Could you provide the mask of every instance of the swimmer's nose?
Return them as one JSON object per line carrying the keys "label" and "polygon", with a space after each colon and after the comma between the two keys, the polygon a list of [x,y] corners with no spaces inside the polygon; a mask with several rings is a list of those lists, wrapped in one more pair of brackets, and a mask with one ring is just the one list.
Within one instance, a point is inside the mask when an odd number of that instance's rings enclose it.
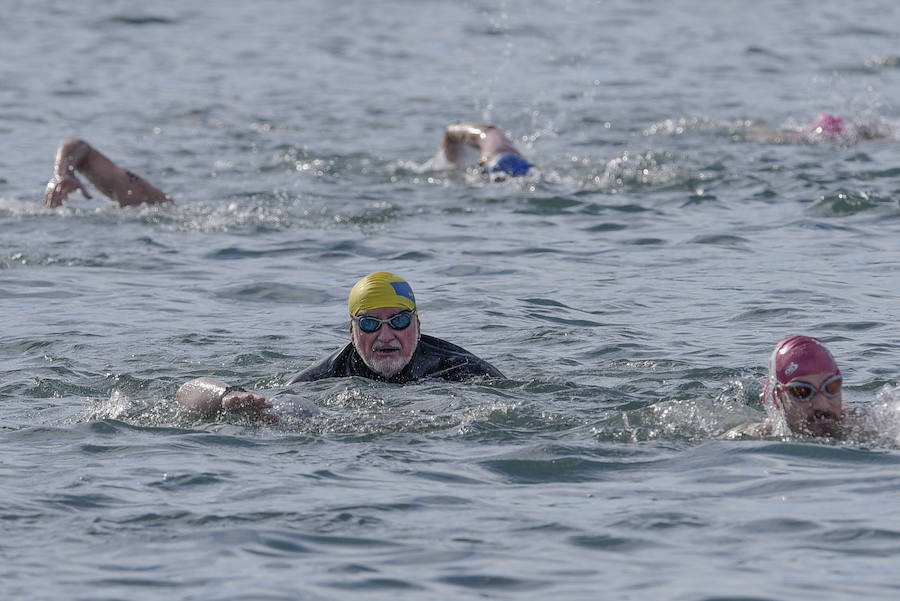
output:
{"label": "swimmer's nose", "polygon": [[817,411],[830,411],[831,405],[831,401],[826,397],[822,391],[818,391],[813,397],[810,401],[813,407]]}
{"label": "swimmer's nose", "polygon": [[382,327],[378,330],[378,334],[377,339],[382,340],[389,340],[395,338],[396,336],[392,328],[389,327],[388,324],[382,324]]}

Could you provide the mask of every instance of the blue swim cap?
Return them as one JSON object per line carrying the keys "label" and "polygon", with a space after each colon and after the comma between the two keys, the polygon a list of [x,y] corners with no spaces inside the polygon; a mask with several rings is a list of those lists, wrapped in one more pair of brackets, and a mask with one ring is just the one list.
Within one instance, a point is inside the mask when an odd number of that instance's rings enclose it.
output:
{"label": "blue swim cap", "polygon": [[508,152],[499,155],[492,160],[488,167],[487,172],[490,173],[502,172],[514,176],[521,176],[527,174],[532,165],[520,155]]}

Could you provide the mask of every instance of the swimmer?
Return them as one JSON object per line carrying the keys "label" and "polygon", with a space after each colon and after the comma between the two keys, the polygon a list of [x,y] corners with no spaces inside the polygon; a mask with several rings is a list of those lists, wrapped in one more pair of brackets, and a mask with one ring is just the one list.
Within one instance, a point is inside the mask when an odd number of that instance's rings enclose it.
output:
{"label": "swimmer", "polygon": [[817,338],[795,335],[784,339],[776,345],[769,362],[769,375],[760,398],[769,415],[764,422],[741,428],[737,434],[753,436],[768,436],[790,433],[808,436],[843,439],[860,413],[844,404],[842,398],[842,375],[830,351]]}
{"label": "swimmer", "polygon": [[503,374],[492,365],[460,347],[438,338],[421,334],[415,297],[409,283],[391,273],[382,271],[373,273],[359,280],[351,290],[348,301],[351,342],[330,356],[297,374],[290,382],[312,381],[325,378],[357,376],[387,382],[404,383],[427,378],[436,378],[458,381],[477,377],[504,378]]}
{"label": "swimmer", "polygon": [[[460,381],[478,377],[504,378],[503,374],[489,363],[460,347],[438,338],[421,334],[416,302],[411,286],[401,278],[389,272],[375,272],[359,280],[351,290],[348,300],[351,342],[330,356],[307,368],[292,378],[289,384],[332,378],[356,376],[389,383],[406,383],[427,378]],[[185,382],[176,393],[176,401],[200,415],[211,416],[223,412],[271,422],[279,420],[272,403],[261,394],[238,387],[231,387],[213,378],[201,377]],[[301,407],[307,415],[318,411],[308,401]]]}
{"label": "swimmer", "polygon": [[806,140],[824,139],[834,141],[853,142],[863,140],[872,140],[888,138],[892,136],[890,127],[882,123],[847,122],[842,118],[829,113],[822,113],[809,127],[804,134]]}
{"label": "swimmer", "polygon": [[827,113],[822,113],[809,128],[809,133],[828,136],[836,136],[841,134],[846,130],[846,125],[843,119],[834,115]]}
{"label": "swimmer", "polygon": [[766,141],[777,143],[798,143],[817,144],[826,143],[849,144],[866,140],[882,139],[891,137],[890,129],[881,124],[867,124],[859,122],[850,122],[836,115],[826,112],[821,114],[810,124],[801,128],[792,130],[774,130],[766,127],[764,123],[756,124],[746,131],[745,135],[747,139]]}
{"label": "swimmer", "polygon": [[121,167],[81,139],[65,138],[60,143],[55,155],[53,174],[46,187],[44,199],[45,206],[52,208],[61,206],[70,193],[80,189],[85,198],[91,198],[90,194],[75,174],[76,170],[82,174],[105,195],[123,207],[142,204],[155,204],[172,202],[171,198],[139,176]]}
{"label": "swimmer", "polygon": [[491,177],[492,181],[501,180],[508,176],[526,176],[533,165],[524,158],[507,136],[493,125],[474,122],[462,122],[449,125],[446,129],[440,145],[440,149],[445,159],[457,166],[462,166],[464,144],[477,149],[480,153],[479,166]]}

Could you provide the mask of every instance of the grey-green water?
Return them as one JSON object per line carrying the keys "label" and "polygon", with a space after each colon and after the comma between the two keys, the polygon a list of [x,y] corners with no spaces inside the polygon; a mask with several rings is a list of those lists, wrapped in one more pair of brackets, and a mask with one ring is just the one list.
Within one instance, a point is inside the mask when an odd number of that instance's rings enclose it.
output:
{"label": "grey-green water", "polygon": [[[200,3],[16,2],[0,25],[0,133],[0,316],[0,500],[0,593],[9,599],[801,599],[895,599],[900,538],[898,301],[900,10],[891,2],[764,2],[753,4],[574,2]],[[242,385],[271,390],[347,341],[346,294],[356,279],[379,268],[406,276],[416,290],[424,331],[460,344],[492,362],[511,378],[507,383],[387,385],[355,380],[327,380],[296,389],[323,409],[315,419],[289,418],[274,426],[192,419],[171,401],[180,382],[205,373]],[[805,440],[727,441],[725,431],[764,416],[758,397],[769,353],[776,340],[799,331],[824,338],[845,374],[845,398],[870,408],[879,435],[842,444]],[[73,198],[59,211],[40,206],[56,143],[64,135],[79,135],[176,197],[176,206],[122,210],[99,198]],[[541,171],[538,177],[490,185],[477,174],[428,170],[444,125],[458,119],[485,119],[503,127]],[[795,140],[793,133],[825,110],[880,131],[879,140]]]}

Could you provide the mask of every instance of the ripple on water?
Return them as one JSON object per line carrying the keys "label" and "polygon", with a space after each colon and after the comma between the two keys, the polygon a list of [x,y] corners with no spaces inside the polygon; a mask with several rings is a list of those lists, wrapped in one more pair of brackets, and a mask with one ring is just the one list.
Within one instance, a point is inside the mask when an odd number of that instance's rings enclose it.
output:
{"label": "ripple on water", "polygon": [[812,204],[812,208],[825,217],[839,217],[853,215],[877,208],[888,207],[897,207],[897,200],[893,198],[883,197],[863,191],[850,191],[842,189],[835,192],[821,196]]}

